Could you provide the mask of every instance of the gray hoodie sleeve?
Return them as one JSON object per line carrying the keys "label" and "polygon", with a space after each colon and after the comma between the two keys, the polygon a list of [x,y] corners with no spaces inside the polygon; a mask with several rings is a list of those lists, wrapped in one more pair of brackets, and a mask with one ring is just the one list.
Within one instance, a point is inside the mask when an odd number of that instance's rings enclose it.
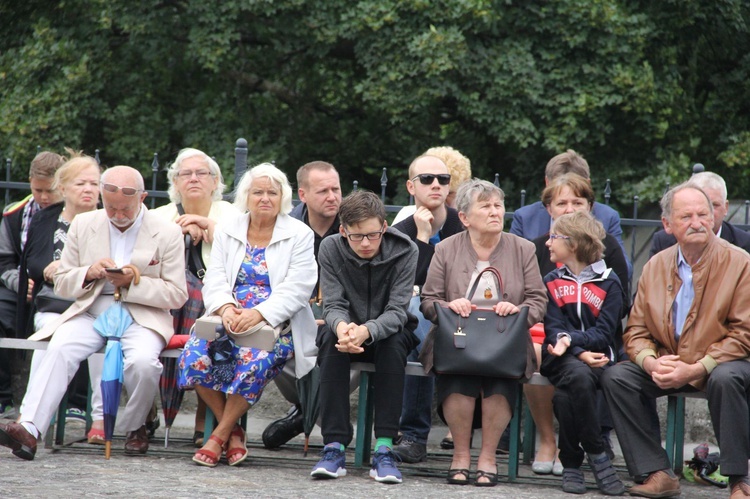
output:
{"label": "gray hoodie sleeve", "polygon": [[332,236],[322,241],[319,249],[318,262],[320,269],[320,283],[321,293],[324,298],[324,318],[326,323],[335,334],[337,325],[341,322],[351,323],[349,311],[349,300],[346,298],[344,286],[341,285],[339,273],[342,263],[338,257],[336,244]]}
{"label": "gray hoodie sleeve", "polygon": [[400,331],[407,322],[407,312],[409,303],[412,297],[418,258],[418,250],[415,244],[410,241],[411,250],[402,257],[402,261],[393,267],[397,273],[393,278],[388,301],[383,312],[376,318],[365,323],[372,338],[365,343],[369,344],[386,338]]}

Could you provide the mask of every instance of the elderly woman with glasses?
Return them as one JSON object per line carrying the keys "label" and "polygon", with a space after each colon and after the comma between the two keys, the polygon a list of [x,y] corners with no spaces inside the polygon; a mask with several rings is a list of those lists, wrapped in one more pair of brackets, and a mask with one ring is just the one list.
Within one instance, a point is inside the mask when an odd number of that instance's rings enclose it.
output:
{"label": "elderly woman with glasses", "polygon": [[[208,269],[204,279],[203,295],[207,314],[219,316],[225,331],[244,332],[264,321],[274,328],[289,323],[291,330],[284,328],[270,351],[226,343],[226,338],[210,341],[191,336],[179,360],[181,371],[179,381],[181,387],[192,386],[216,416],[218,424],[210,437],[192,459],[201,466],[216,467],[224,451],[229,466],[239,465],[247,456],[246,434],[237,421],[260,399],[265,385],[282,371],[287,360],[294,357],[297,378],[302,377],[315,367],[315,339],[317,327],[308,301],[317,280],[317,267],[313,253],[314,235],[309,227],[288,215],[291,210],[291,187],[284,173],[271,164],[265,163],[248,170],[240,180],[236,190],[234,204],[242,213],[227,216],[216,231]],[[227,363],[234,372],[226,376]],[[221,357],[216,353],[222,341]]]}
{"label": "elderly woman with glasses", "polygon": [[[196,318],[204,313],[201,290],[203,277],[209,261],[216,224],[231,214],[236,214],[237,210],[222,198],[225,187],[220,169],[217,163],[205,153],[197,149],[186,148],[181,150],[175,160],[170,166],[167,173],[169,184],[168,192],[171,203],[154,210],[166,219],[172,220],[180,226],[186,238],[186,252],[187,278],[191,299],[179,310],[174,310],[176,340],[185,340]],[[196,447],[203,446],[206,405],[199,396],[196,410],[193,442]],[[170,376],[166,369],[172,364],[165,361],[165,375]],[[171,343],[173,347],[183,346],[185,343]]]}
{"label": "elderly woman with glasses", "polygon": [[[428,321],[437,322],[437,315],[434,307],[436,303],[466,317],[470,315],[473,306],[494,310],[500,316],[518,313],[523,305],[528,307],[528,322],[530,326],[543,318],[547,299],[532,243],[503,231],[505,210],[503,191],[489,182],[475,179],[466,182],[459,187],[456,199],[459,216],[466,230],[444,240],[436,246],[422,294],[421,310]],[[496,459],[496,449],[503,430],[510,421],[519,388],[518,380],[478,376],[437,374],[438,414],[448,425],[454,439],[454,453],[448,476],[448,483],[462,485],[470,483],[470,442],[474,419],[476,400],[481,399],[482,447],[478,458],[474,484],[478,486],[495,486],[498,482]],[[432,370],[434,328],[426,340],[420,357],[426,370]],[[472,286],[482,271],[491,266],[500,272],[503,286],[487,273],[483,274],[474,294],[470,296]],[[527,375],[534,372],[533,352],[530,345],[527,354]]]}

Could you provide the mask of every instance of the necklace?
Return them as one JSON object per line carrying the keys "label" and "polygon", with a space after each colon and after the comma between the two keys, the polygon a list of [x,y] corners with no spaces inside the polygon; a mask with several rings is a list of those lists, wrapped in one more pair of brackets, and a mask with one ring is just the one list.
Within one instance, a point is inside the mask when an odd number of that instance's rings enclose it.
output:
{"label": "necklace", "polygon": [[485,267],[481,269],[478,262],[476,269],[478,273],[481,277],[481,281],[480,285],[484,285],[485,287],[483,294],[484,298],[488,300],[493,298],[492,280],[492,274],[488,273],[481,274]]}

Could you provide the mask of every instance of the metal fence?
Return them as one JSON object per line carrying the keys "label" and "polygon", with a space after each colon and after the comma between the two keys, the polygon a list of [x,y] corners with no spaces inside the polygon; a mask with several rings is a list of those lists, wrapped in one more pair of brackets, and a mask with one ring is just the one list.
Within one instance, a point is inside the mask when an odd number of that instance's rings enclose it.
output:
{"label": "metal fence", "polygon": [[[661,221],[657,219],[642,219],[637,215],[641,203],[637,195],[632,198],[631,217],[620,218],[630,259],[635,264],[647,252],[651,234],[662,226]],[[157,189],[159,174],[166,170],[161,167],[158,154],[154,153],[151,165],[150,183],[145,177],[146,185],[150,184],[151,188],[147,190],[149,203],[151,208],[155,207],[160,200],[168,200],[167,191]],[[30,187],[28,182],[16,182],[11,179],[11,159],[6,159],[5,179],[0,182],[0,189],[5,190],[5,205],[11,201],[11,192],[17,190],[25,193],[29,192]],[[247,169],[248,145],[246,139],[240,138],[235,143],[234,179],[239,179]],[[388,183],[387,168],[383,168],[380,182],[381,188],[380,197],[386,205],[387,213],[397,213],[403,206],[387,203],[386,194]],[[740,210],[744,208],[744,223],[734,224],[745,230],[749,229],[750,207],[750,200],[746,200],[742,206],[737,206],[729,214],[726,220],[737,219]],[[607,179],[603,193],[603,199],[605,204],[609,205],[612,193],[611,182]],[[527,199],[527,192],[523,189],[520,194],[520,207],[525,206]],[[692,169],[693,173],[704,171],[704,166],[700,164],[695,164]],[[495,173],[493,181],[495,185],[500,186],[499,174]],[[507,212],[505,216],[508,221],[512,220],[513,212]],[[354,180],[352,187],[353,191],[358,189],[358,181]],[[97,148],[94,157],[99,161],[99,152]],[[233,182],[225,180],[226,185],[233,185]],[[225,198],[230,198],[232,194],[226,194]],[[670,189],[667,183],[665,191]],[[634,272],[634,280],[638,275]],[[38,152],[42,147],[37,147]],[[414,201],[410,197],[410,203]]]}

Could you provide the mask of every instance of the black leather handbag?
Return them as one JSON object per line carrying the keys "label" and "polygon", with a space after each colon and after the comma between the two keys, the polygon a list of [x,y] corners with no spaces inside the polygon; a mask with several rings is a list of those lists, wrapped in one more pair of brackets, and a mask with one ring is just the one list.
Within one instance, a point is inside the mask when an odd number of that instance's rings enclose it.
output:
{"label": "black leather handbag", "polygon": [[[474,375],[499,378],[520,379],[525,375],[527,364],[527,350],[530,339],[527,322],[528,306],[520,307],[520,313],[500,317],[492,310],[481,309],[473,310],[467,319],[447,308],[434,303],[438,322],[435,329],[434,358],[434,370],[440,374]],[[499,272],[494,267],[488,267],[479,273],[469,293],[470,297],[474,295],[481,276],[486,272],[492,273],[497,278],[499,291],[501,297],[503,287]]]}

